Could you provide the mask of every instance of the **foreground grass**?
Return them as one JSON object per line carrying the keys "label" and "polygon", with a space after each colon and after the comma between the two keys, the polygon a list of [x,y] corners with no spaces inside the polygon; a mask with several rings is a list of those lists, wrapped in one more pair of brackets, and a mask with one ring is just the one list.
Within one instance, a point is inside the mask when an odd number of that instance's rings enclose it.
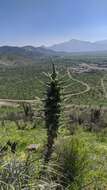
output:
{"label": "foreground grass", "polygon": [[[50,168],[57,165],[59,167],[51,168],[48,174],[53,178],[44,179],[42,186],[47,184],[46,190],[51,189],[51,183],[54,184],[54,181],[59,173],[59,168],[63,166],[63,170],[60,171],[60,176],[62,171],[63,171],[62,175],[67,176],[68,179],[64,182],[67,186],[63,189],[74,190],[78,190],[82,189],[91,190],[97,189],[96,190],[102,189],[100,190],[106,190],[107,188],[107,138],[106,140],[107,133],[106,129],[98,133],[92,133],[79,128],[75,131],[74,135],[70,135],[69,131],[65,128],[60,128],[58,137],[55,143],[55,147],[50,164]],[[5,145],[8,140],[14,142],[14,141],[18,143],[17,150],[16,154],[14,155],[8,151],[7,155],[4,156],[5,164],[10,162],[12,160],[18,160],[18,162],[22,162],[27,159],[28,153],[25,148],[30,144],[39,144],[40,148],[34,153],[30,153],[33,160],[33,169],[36,169],[31,176],[30,183],[35,183],[34,189],[32,185],[31,190],[35,189],[39,190],[40,189],[38,185],[40,182],[38,179],[39,170],[41,166],[40,160],[43,159],[44,146],[46,143],[46,130],[41,124],[34,129],[31,129],[31,126],[24,130],[18,130],[16,125],[12,122],[7,123],[5,127],[0,127],[0,145]],[[76,170],[73,183],[69,175],[69,170],[72,174],[72,168],[76,169]],[[52,174],[51,169],[54,170],[54,175]],[[0,165],[2,167],[2,161]],[[75,157],[76,159],[74,163]],[[5,165],[1,168],[5,167]],[[51,171],[51,176],[50,174]],[[74,176],[74,171],[73,174]]]}
{"label": "foreground grass", "polygon": [[[105,129],[98,133],[93,133],[85,131],[79,128],[73,136],[65,135],[64,134],[65,132],[63,132],[63,136],[64,135],[62,141],[61,139],[61,143],[64,145],[60,146],[63,148],[65,143],[65,149],[64,148],[65,154],[64,158],[65,158],[67,155],[66,161],[67,162],[66,165],[67,167],[72,169],[74,166],[74,162],[76,165],[76,167],[78,170],[79,171],[75,177],[75,179],[73,183],[69,183],[68,186],[70,190],[77,190],[81,189],[92,190],[96,189],[97,190],[103,190],[107,189],[107,140],[106,138],[107,134],[107,130]],[[76,161],[75,160],[75,156],[72,158],[74,159],[71,163],[71,159],[69,158],[69,154],[68,152],[68,157],[66,152],[71,150],[75,152],[73,153],[77,152],[77,156],[78,154]],[[72,171],[73,170],[68,169],[66,170],[69,170],[68,173]],[[60,148],[59,146],[58,152],[60,152]],[[81,176],[83,177],[81,182]],[[72,149],[71,147],[73,146],[74,148]],[[72,165],[69,164],[72,163]],[[74,146],[73,144],[74,142]],[[77,183],[76,181],[77,179]]]}
{"label": "foreground grass", "polygon": [[44,145],[44,144],[46,140],[46,131],[43,127],[39,126],[37,128],[31,129],[31,125],[29,123],[29,127],[28,125],[27,129],[23,130],[19,130],[14,122],[7,122],[7,125],[5,122],[5,126],[1,127],[0,128],[0,144],[4,145],[10,140],[12,142],[16,142],[17,144],[17,151],[20,155],[20,153],[24,153],[26,149],[27,146],[31,144],[41,144],[41,146]]}

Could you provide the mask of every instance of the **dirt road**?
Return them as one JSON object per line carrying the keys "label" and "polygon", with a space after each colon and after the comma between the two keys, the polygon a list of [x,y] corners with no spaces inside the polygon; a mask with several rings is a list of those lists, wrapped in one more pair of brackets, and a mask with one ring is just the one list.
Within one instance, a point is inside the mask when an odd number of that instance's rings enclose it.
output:
{"label": "dirt road", "polygon": [[0,107],[3,106],[16,107],[20,106],[19,105],[19,104],[24,103],[33,103],[40,102],[41,101],[39,97],[35,97],[35,99],[33,100],[21,100],[7,99],[0,99]]}
{"label": "dirt road", "polygon": [[66,99],[67,101],[69,97],[70,99],[70,97],[79,95],[87,93],[89,90],[90,92],[90,86],[86,83],[77,79],[73,78],[70,72],[70,70],[68,67],[67,71],[67,75],[68,73],[69,78],[76,82],[77,82],[86,87],[86,89],[82,91],[75,93],[72,94],[72,93],[65,96],[67,99]]}
{"label": "dirt road", "polygon": [[104,84],[105,77],[106,77],[107,77],[107,76],[105,76],[102,78],[101,79],[101,84],[104,94],[105,98],[107,98],[107,91]]}

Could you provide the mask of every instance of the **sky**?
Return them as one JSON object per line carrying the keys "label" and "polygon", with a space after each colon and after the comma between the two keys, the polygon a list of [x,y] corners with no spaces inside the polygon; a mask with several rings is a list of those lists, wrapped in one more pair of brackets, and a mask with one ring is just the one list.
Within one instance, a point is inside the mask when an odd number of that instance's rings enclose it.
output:
{"label": "sky", "polygon": [[92,41],[102,40],[107,39],[107,0],[0,0],[0,45],[11,45],[15,46],[32,45],[36,46],[45,45],[50,46],[50,45],[73,39],[85,40]]}

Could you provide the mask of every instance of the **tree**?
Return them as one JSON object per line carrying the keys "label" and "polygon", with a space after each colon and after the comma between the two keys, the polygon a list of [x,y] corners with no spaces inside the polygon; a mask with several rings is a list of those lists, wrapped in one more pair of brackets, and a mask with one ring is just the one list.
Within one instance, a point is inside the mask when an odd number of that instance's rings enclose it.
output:
{"label": "tree", "polygon": [[44,160],[46,164],[50,159],[53,149],[54,141],[57,136],[58,129],[59,125],[60,109],[61,96],[60,91],[60,87],[56,71],[54,64],[53,65],[53,69],[52,73],[50,77],[50,82],[48,84],[47,92],[45,102],[45,122],[47,130],[47,145],[45,153],[45,155]]}

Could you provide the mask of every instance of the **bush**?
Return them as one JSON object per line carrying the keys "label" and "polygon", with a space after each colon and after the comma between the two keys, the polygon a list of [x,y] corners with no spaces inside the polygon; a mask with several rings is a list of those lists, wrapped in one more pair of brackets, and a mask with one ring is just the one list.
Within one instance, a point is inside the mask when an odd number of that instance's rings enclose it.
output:
{"label": "bush", "polygon": [[30,160],[22,161],[21,161],[17,159],[14,157],[15,158],[10,160],[10,161],[2,163],[2,165],[0,167],[0,187],[1,187],[0,189],[6,190],[10,189],[19,190],[23,189],[30,190],[29,184],[31,181],[32,176],[34,173],[34,166],[28,161]]}
{"label": "bush", "polygon": [[85,146],[83,141],[78,139],[78,137],[74,136],[70,137],[69,137],[58,140],[56,144],[55,151],[53,154],[52,160],[50,164],[50,166],[53,166],[53,170],[51,179],[55,180],[57,183],[63,185],[64,189],[66,188],[69,189],[77,189],[75,190],[81,189],[82,185],[83,185],[84,181],[85,172],[87,171],[87,166],[88,162],[87,157],[87,150]]}

